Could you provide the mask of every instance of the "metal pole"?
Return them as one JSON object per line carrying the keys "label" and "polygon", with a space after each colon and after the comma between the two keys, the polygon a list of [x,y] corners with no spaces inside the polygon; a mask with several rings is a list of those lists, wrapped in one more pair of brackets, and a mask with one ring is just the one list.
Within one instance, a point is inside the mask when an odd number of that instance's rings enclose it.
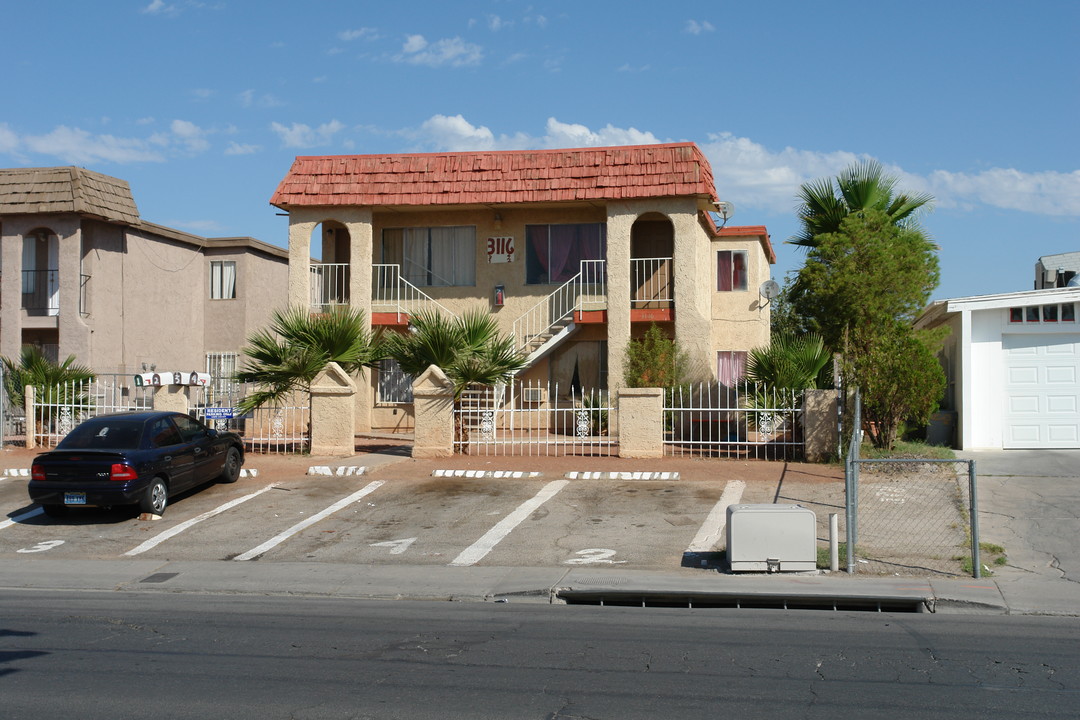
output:
{"label": "metal pole", "polygon": [[830,572],[837,572],[839,568],[838,545],[838,513],[829,513],[829,539],[830,561]]}
{"label": "metal pole", "polygon": [[977,495],[977,485],[976,464],[974,460],[969,460],[969,492],[970,506],[971,544],[973,577],[977,579],[981,578],[981,563],[979,541],[980,536],[979,529]]}
{"label": "metal pole", "polygon": [[849,574],[854,573],[854,537],[853,530],[855,522],[855,514],[853,510],[853,495],[851,489],[853,483],[854,461],[849,455],[846,461],[845,482],[845,500],[846,560],[846,569]]}

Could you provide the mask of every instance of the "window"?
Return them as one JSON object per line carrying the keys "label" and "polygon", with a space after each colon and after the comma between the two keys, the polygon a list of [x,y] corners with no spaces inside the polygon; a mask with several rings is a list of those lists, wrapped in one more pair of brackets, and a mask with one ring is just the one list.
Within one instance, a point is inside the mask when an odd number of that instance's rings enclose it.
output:
{"label": "window", "polygon": [[727,386],[732,386],[744,377],[746,368],[746,357],[747,353],[744,351],[718,351],[717,376],[719,382]]}
{"label": "window", "polygon": [[475,246],[476,231],[474,226],[455,227],[405,228],[383,230],[382,263],[400,265],[403,279],[417,286],[475,286],[476,251]]}
{"label": "window", "polygon": [[413,395],[412,386],[413,378],[404,374],[397,362],[391,359],[380,362],[378,378],[378,403],[413,403]]}
{"label": "window", "polygon": [[1076,323],[1075,303],[1064,303],[1039,306],[1015,307],[1009,309],[1009,322],[1014,324],[1029,323]]}
{"label": "window", "polygon": [[531,284],[563,284],[579,273],[582,260],[606,260],[606,225],[598,223],[526,226],[526,283]]}
{"label": "window", "polygon": [[210,261],[210,299],[236,299],[236,261]]}
{"label": "window", "polygon": [[151,442],[154,447],[165,447],[180,444],[183,442],[179,432],[170,419],[166,417],[154,421],[150,428],[150,434]]}
{"label": "window", "polygon": [[219,400],[229,400],[236,395],[237,386],[234,380],[234,376],[237,368],[237,352],[222,352],[220,353],[208,353],[206,357],[206,371],[211,377],[208,402],[213,403]]}
{"label": "window", "polygon": [[717,252],[717,291],[747,290],[747,253],[743,251],[721,250]]}

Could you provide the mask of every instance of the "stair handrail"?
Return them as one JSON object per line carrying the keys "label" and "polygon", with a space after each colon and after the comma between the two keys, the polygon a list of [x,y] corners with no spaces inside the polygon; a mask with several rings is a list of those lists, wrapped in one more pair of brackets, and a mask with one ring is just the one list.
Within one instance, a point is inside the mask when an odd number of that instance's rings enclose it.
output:
{"label": "stair handrail", "polygon": [[[606,260],[586,260],[580,262],[579,272],[559,287],[532,306],[514,321],[512,333],[519,351],[529,353],[531,343],[537,338],[542,336],[575,311],[584,309],[582,287],[596,287],[597,291],[591,294],[606,299]],[[588,304],[602,306],[603,301],[592,300]]]}
{"label": "stair handrail", "polygon": [[393,308],[389,312],[397,313],[400,321],[424,312],[436,311],[444,313],[450,317],[457,317],[455,313],[424,292],[401,275],[401,266],[397,264],[372,264],[372,312],[388,312],[376,308],[383,307]]}

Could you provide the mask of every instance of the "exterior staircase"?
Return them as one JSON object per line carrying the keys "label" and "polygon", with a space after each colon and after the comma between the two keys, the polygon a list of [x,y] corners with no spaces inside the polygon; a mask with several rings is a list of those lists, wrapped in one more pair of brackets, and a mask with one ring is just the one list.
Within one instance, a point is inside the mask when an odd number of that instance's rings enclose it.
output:
{"label": "exterior staircase", "polygon": [[533,306],[514,322],[512,334],[516,341],[518,350],[526,355],[526,364],[522,371],[533,365],[577,331],[578,327],[574,320],[575,312],[585,310],[597,310],[606,308],[606,263],[602,260],[581,261],[579,273]]}

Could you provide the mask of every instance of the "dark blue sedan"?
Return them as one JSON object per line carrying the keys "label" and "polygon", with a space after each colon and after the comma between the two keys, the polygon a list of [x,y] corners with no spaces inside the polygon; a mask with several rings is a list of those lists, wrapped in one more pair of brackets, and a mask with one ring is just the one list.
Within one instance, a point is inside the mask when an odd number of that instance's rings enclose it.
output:
{"label": "dark blue sedan", "polygon": [[211,429],[196,419],[178,412],[136,412],[100,416],[84,421],[64,438],[54,450],[41,454],[32,465],[32,476],[28,488],[30,499],[40,504],[47,516],[61,516],[73,507],[135,505],[143,512],[162,515],[172,495],[212,481],[234,482],[238,479],[243,461],[243,444],[238,434]]}

